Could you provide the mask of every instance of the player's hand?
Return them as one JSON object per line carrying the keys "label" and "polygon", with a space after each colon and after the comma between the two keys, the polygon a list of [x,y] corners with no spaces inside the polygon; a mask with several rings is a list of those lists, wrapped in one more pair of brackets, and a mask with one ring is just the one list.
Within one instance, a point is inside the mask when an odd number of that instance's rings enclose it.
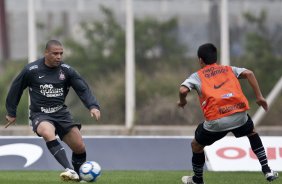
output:
{"label": "player's hand", "polygon": [[185,108],[183,107],[187,104],[187,100],[185,99],[181,100],[180,102],[180,99],[177,103],[177,105],[180,107]]}
{"label": "player's hand", "polygon": [[16,121],[16,117],[12,117],[8,115],[6,115],[6,118],[5,116],[7,123],[5,124],[5,128],[6,128],[12,124],[14,124]]}
{"label": "player's hand", "polygon": [[94,117],[94,115],[97,121],[100,119],[101,113],[100,115],[100,110],[96,109],[97,108],[92,108],[90,111],[91,117]]}
{"label": "player's hand", "polygon": [[262,97],[260,98],[258,98],[256,102],[260,107],[261,105],[266,112],[268,109],[268,105],[266,100]]}

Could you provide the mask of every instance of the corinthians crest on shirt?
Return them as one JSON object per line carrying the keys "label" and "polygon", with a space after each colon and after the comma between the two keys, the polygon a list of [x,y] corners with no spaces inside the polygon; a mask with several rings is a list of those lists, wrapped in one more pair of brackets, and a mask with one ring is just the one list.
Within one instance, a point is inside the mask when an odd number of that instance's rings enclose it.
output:
{"label": "corinthians crest on shirt", "polygon": [[59,80],[65,80],[65,75],[63,71],[61,70],[60,69],[59,76]]}

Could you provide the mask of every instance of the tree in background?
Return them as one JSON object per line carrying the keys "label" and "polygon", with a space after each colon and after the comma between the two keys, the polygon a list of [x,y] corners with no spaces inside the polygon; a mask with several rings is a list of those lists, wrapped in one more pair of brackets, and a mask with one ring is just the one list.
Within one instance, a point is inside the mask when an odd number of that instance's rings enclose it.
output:
{"label": "tree in background", "polygon": [[77,41],[71,38],[66,39],[65,44],[71,53],[67,59],[73,66],[78,67],[81,73],[89,74],[96,77],[101,77],[100,74],[104,74],[110,72],[117,69],[121,69],[124,65],[125,55],[125,36],[124,31],[115,18],[113,12],[109,9],[105,7],[101,6],[101,10],[104,15],[104,20],[95,21],[91,22],[81,22],[81,30],[83,33],[83,39]]}
{"label": "tree in background", "polygon": [[[282,39],[281,25],[277,25],[271,28],[267,26],[267,13],[263,10],[257,17],[249,13],[245,13],[244,16],[250,26],[248,30],[246,35],[245,48],[245,54],[242,60],[246,68],[253,70],[256,75],[261,87],[264,96],[267,96],[278,80],[282,74],[282,52],[280,48],[281,47]],[[279,124],[281,120],[279,117],[282,109],[281,103],[275,103],[273,107],[267,115],[264,122],[267,124]],[[250,87],[247,91],[247,95],[253,97],[253,93]],[[281,97],[277,98],[277,102],[282,101]],[[250,111],[254,113],[255,108]],[[254,99],[251,103],[255,104]]]}
{"label": "tree in background", "polygon": [[163,22],[162,22],[150,17],[143,19],[135,19],[135,32],[136,54],[136,62],[140,68],[150,68],[154,61],[155,62],[165,60],[166,62],[170,62],[174,63],[176,60],[183,59],[186,52],[187,52],[187,48],[180,42],[178,35],[178,21],[175,17]]}
{"label": "tree in background", "polygon": [[[124,76],[125,60],[125,30],[118,23],[112,11],[101,5],[101,10],[105,19],[81,23],[81,30],[83,37],[79,40],[69,38],[64,41],[67,55],[65,60],[77,69],[88,80],[95,91],[94,91],[101,103],[103,116],[102,123],[118,124],[124,122],[125,106]],[[146,118],[152,122],[155,117],[159,118],[161,115],[165,118],[171,115],[162,109],[169,107],[176,113],[175,104],[171,104],[166,106],[161,102],[168,99],[166,95],[174,96],[177,83],[172,80],[178,76],[173,73],[167,72],[172,70],[177,73],[180,71],[174,71],[176,62],[184,59],[187,49],[180,41],[177,35],[178,27],[178,23],[176,18],[172,18],[165,21],[159,21],[153,18],[148,17],[144,19],[136,19],[135,22],[136,70],[136,92],[137,110],[136,115],[137,119],[141,119],[144,112],[152,112],[152,109],[159,109],[159,115],[147,113]],[[85,122],[89,122],[88,116],[84,113],[79,111],[81,105],[75,97],[68,101],[72,108],[78,110],[74,114]],[[162,108],[156,108],[151,105],[152,103]]]}
{"label": "tree in background", "polygon": [[246,36],[245,53],[244,62],[246,62],[246,66],[250,68],[255,72],[258,77],[258,79],[261,83],[262,90],[265,94],[269,93],[272,88],[281,76],[282,72],[282,63],[281,59],[282,53],[281,49],[280,49],[282,41],[282,35],[281,31],[282,30],[278,31],[281,26],[282,25],[278,25],[272,30],[266,26],[267,14],[265,11],[262,11],[258,17],[255,16],[249,13],[247,13],[244,15],[250,26],[250,30],[247,32]]}

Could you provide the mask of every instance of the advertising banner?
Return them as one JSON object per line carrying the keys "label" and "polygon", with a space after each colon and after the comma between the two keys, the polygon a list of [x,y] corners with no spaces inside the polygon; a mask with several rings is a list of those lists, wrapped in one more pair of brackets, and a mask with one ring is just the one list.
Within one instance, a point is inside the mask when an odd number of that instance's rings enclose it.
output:
{"label": "advertising banner", "polygon": [[[207,159],[207,164],[208,170],[217,171],[261,171],[261,166],[256,156],[253,152],[250,145],[249,141],[247,137],[240,138],[230,137],[228,136],[216,142],[212,145],[205,148],[205,151]],[[263,136],[261,138],[266,151],[266,155],[269,161],[269,165],[273,170],[278,171],[282,171],[282,137]]]}
{"label": "advertising banner", "polygon": [[[86,145],[87,153],[87,160],[92,160],[98,162],[101,166],[103,170],[191,170],[192,168],[191,160],[192,154],[190,146],[192,138],[186,137],[168,137],[162,136],[158,137],[154,136],[112,136],[103,136],[99,137],[84,137],[84,141]],[[49,151],[43,139],[38,137],[16,137],[0,136],[0,170],[63,170],[62,166],[58,163]],[[72,151],[62,142],[61,142],[65,149],[69,160],[71,160]]]}

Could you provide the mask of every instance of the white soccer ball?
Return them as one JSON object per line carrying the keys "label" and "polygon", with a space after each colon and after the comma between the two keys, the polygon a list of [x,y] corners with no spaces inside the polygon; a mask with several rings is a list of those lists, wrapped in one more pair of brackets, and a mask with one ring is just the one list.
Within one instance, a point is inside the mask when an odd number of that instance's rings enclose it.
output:
{"label": "white soccer ball", "polygon": [[82,164],[79,170],[79,174],[81,179],[88,182],[95,182],[100,175],[101,173],[101,168],[99,164],[97,162],[93,161],[86,161],[86,162]]}

